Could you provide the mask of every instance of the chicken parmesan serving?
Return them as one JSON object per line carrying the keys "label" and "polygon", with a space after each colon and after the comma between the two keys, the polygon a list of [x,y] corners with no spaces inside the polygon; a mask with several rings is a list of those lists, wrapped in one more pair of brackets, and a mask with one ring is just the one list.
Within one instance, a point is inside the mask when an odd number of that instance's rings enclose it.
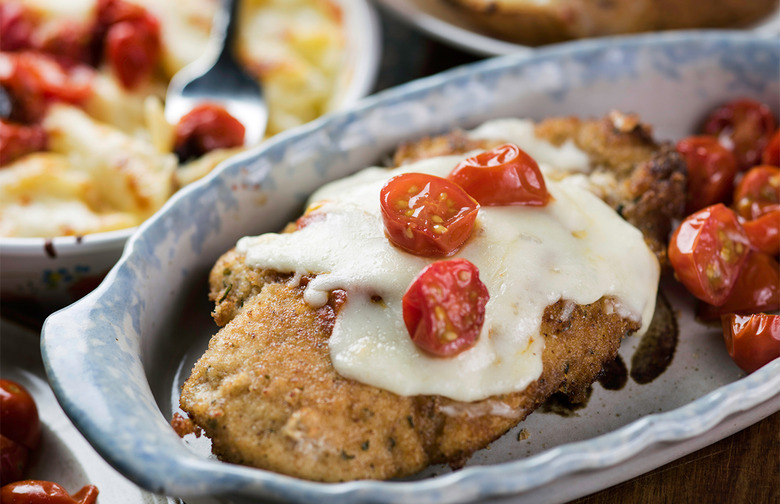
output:
{"label": "chicken parmesan serving", "polygon": [[219,259],[209,275],[215,322],[221,327],[183,385],[179,406],[212,441],[212,450],[220,459],[318,481],[395,478],[410,475],[434,463],[461,467],[471,454],[507,432],[557,391],[576,399],[592,384],[627,334],[645,331],[653,315],[660,272],[666,261],[663,235],[685,206],[685,169],[679,154],[653,141],[650,130],[633,116],[615,113],[597,121],[558,117],[540,122],[512,119],[493,120],[479,127],[402,146],[395,155],[395,167],[372,167],[323,187],[311,195],[306,213],[282,232],[245,237]]}
{"label": "chicken parmesan serving", "polygon": [[[49,237],[92,233],[136,226],[158,209],[179,188],[199,178],[244,147],[244,125],[212,103],[197,107],[175,124],[165,121],[163,100],[170,77],[205,51],[217,0],[173,0],[162,2],[146,0],[83,0],[64,2],[48,0],[0,0],[0,210],[0,237]],[[262,83],[269,110],[268,136],[309,121],[334,108],[349,76],[346,59],[346,40],[339,5],[328,0],[262,1],[242,1],[235,53],[247,71]]]}

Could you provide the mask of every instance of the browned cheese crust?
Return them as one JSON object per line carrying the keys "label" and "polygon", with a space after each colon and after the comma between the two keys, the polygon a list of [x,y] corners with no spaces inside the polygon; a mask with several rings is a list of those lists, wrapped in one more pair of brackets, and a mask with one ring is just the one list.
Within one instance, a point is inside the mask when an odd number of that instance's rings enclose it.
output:
{"label": "browned cheese crust", "polygon": [[462,16],[463,20],[492,36],[527,45],[539,45],[567,40],[610,35],[674,29],[741,27],[759,21],[778,7],[778,0],[712,0],[704,2],[697,0],[550,0],[545,3],[517,0],[443,0],[452,7],[454,14]]}
{"label": "browned cheese crust", "polygon": [[[315,311],[302,300],[302,288],[273,282],[261,286],[258,293],[244,299],[238,289],[229,293],[219,314],[236,314],[213,339],[182,389],[181,406],[212,440],[214,453],[223,460],[257,467],[312,480],[335,481],[370,478],[384,479],[414,474],[430,464],[447,463],[460,467],[474,451],[484,447],[523,419],[557,390],[574,396],[594,381],[605,362],[614,358],[624,335],[639,328],[637,323],[620,318],[604,299],[587,306],[569,306],[563,301],[547,308],[542,326],[545,342],[542,376],[523,391],[466,404],[437,396],[404,397],[339,376],[330,362],[328,340],[339,304],[337,295],[325,307]],[[228,276],[215,275],[212,295],[222,296],[223,286],[247,274],[242,257],[231,251],[217,266],[231,272]],[[490,414],[503,402],[514,413],[510,416]]]}
{"label": "browned cheese crust", "polygon": [[[640,122],[637,116],[614,112],[603,118],[596,120],[585,120],[573,117],[545,119],[536,125],[535,132],[538,137],[559,146],[570,139],[589,156],[591,168],[589,175],[592,181],[608,180],[614,183],[596,182],[601,192],[599,196],[629,222],[642,232],[649,247],[657,256],[662,267],[668,266],[666,254],[668,238],[673,220],[684,215],[687,175],[684,161],[671,145],[655,143],[650,127]],[[393,162],[398,166],[434,156],[465,153],[477,149],[490,148],[504,142],[472,140],[461,130],[446,135],[424,138],[419,141],[403,145],[397,150]]]}

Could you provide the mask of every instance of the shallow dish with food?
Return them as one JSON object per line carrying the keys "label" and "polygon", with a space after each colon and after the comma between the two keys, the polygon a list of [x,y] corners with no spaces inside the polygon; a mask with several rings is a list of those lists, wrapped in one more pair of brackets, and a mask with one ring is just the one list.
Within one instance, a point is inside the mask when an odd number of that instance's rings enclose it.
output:
{"label": "shallow dish with food", "polygon": [[[278,230],[298,216],[308,195],[322,184],[380,162],[399,143],[459,127],[469,128],[496,117],[602,116],[613,109],[638,113],[660,139],[677,139],[695,130],[703,115],[714,106],[739,96],[751,96],[780,112],[780,41],[737,32],[686,33],[682,32],[590,41],[541,49],[529,58],[508,57],[477,63],[377,94],[353,108],[281,135],[256,150],[234,158],[201,181],[178,193],[131,238],[121,259],[98,288],[78,302],[46,319],[41,347],[52,387],[69,416],[102,456],[131,480],[152,491],[183,497],[213,495],[236,499],[272,499],[294,502],[472,502],[513,495],[519,501],[561,502],[622,481],[709,444],[780,409],[780,360],[746,376],[731,362],[717,330],[695,323],[691,301],[673,281],[661,284],[672,308],[679,313],[679,339],[671,366],[653,381],[643,385],[631,380],[617,392],[595,385],[588,405],[569,418],[538,412],[472,458],[459,472],[438,465],[402,481],[363,481],[331,484],[315,483],[215,460],[203,438],[181,440],[169,425],[183,381],[217,329],[209,317],[206,277],[216,258],[243,236]],[[628,363],[639,342],[628,338],[619,352]]]}
{"label": "shallow dish with food", "polygon": [[[227,145],[202,153],[188,154],[173,148],[176,127],[162,119],[162,101],[166,80],[206,47],[209,13],[217,5],[214,1],[158,3],[128,0],[127,5],[145,6],[160,22],[161,48],[157,72],[151,80],[128,88],[106,65],[96,70],[81,64],[85,82],[74,81],[86,89],[77,106],[60,102],[31,118],[23,106],[9,124],[41,129],[50,140],[42,152],[39,145],[3,161],[4,172],[0,185],[3,202],[0,212],[0,290],[4,302],[39,303],[48,311],[67,305],[94,287],[117,260],[126,241],[142,220],[159,208],[171,193],[201,176],[241,148]],[[304,1],[292,10],[283,4],[248,4],[248,16],[242,18],[241,33],[260,33],[253,24],[269,23],[267,12],[281,14],[278,30],[263,29],[263,36],[239,40],[238,50],[243,62],[266,62],[262,70],[252,69],[267,85],[267,100],[273,112],[268,136],[308,121],[324,113],[348,107],[372,91],[379,66],[380,38],[374,7],[362,0],[333,0],[333,4],[321,3],[322,9],[330,14],[329,25],[313,12],[306,13]],[[21,17],[28,16],[55,33],[90,25],[93,14],[90,1],[71,9],[45,2],[21,3],[15,0],[2,0],[0,7],[13,16],[23,6]],[[22,68],[26,57],[38,62],[25,51],[8,50],[1,53],[4,60]],[[288,45],[274,44],[273,39],[286,37],[280,30],[295,23],[305,25]],[[124,3],[101,2],[104,6]]]}

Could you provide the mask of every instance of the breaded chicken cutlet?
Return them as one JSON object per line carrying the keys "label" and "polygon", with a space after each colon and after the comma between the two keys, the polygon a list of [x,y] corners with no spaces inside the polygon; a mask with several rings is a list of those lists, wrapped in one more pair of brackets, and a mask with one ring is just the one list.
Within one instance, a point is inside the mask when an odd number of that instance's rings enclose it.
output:
{"label": "breaded chicken cutlet", "polygon": [[[621,303],[609,295],[583,305],[561,298],[544,309],[539,330],[543,342],[541,375],[522,389],[471,401],[456,400],[437,394],[402,395],[340,375],[332,361],[328,341],[349,294],[338,288],[330,292],[326,303],[314,308],[305,298],[305,289],[313,277],[249,266],[243,253],[233,248],[219,259],[210,273],[210,299],[215,302],[214,319],[222,328],[213,338],[182,389],[180,406],[212,441],[212,450],[220,459],[319,481],[396,478],[413,474],[432,464],[447,463],[454,467],[462,466],[471,454],[504,434],[557,391],[576,398],[597,378],[604,364],[614,359],[624,336],[640,329],[641,322],[615,308]],[[663,242],[672,218],[680,216],[684,203],[685,169],[679,157],[670,148],[654,144],[647,128],[628,116],[613,115],[602,120],[584,121],[571,118],[545,120],[534,127],[537,135],[556,145],[570,139],[589,156],[594,189],[638,229],[661,263],[665,262]],[[423,158],[487,148],[502,141],[474,140],[462,131],[403,146],[394,157],[399,166]]]}

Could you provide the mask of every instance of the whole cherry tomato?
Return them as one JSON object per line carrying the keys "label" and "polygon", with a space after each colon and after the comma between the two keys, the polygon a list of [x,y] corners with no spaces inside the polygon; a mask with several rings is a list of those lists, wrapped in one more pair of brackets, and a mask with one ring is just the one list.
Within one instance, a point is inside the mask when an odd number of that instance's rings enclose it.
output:
{"label": "whole cherry tomato", "polygon": [[73,65],[66,68],[56,59],[43,53],[24,51],[13,53],[0,53],[0,86],[4,87],[11,99],[12,107],[9,119],[22,123],[35,123],[42,119],[48,103],[54,101],[61,101],[78,104],[91,94],[94,71],[83,65]]}
{"label": "whole cherry tomato", "polygon": [[95,504],[99,492],[96,486],[90,485],[85,486],[72,496],[60,485],[49,481],[29,480],[23,480],[4,486],[0,490],[0,500],[4,504]]}
{"label": "whole cherry tomato", "polygon": [[445,256],[454,253],[471,235],[480,205],[463,188],[448,180],[437,176],[419,173],[406,173],[392,178],[380,189],[380,207],[387,237],[396,246],[410,253],[425,256]]}
{"label": "whole cherry tomato", "polygon": [[746,220],[755,219],[767,212],[780,209],[780,168],[767,165],[762,165],[753,168],[746,172],[735,188],[733,205],[737,213]]}
{"label": "whole cherry tomato", "polygon": [[29,49],[33,47],[33,36],[36,22],[34,13],[20,2],[9,2],[7,3],[0,3],[0,32],[2,35],[0,38],[0,50],[5,51],[17,51],[25,49]]}
{"label": "whole cherry tomato", "polygon": [[765,165],[770,165],[780,167],[780,128],[778,128],[768,143],[762,155],[761,163]]}
{"label": "whole cherry tomato", "polygon": [[215,149],[239,147],[244,144],[245,127],[222,107],[212,104],[201,104],[182,117],[176,127],[175,151],[181,160],[186,160],[203,155]]}
{"label": "whole cherry tomato", "polygon": [[780,356],[780,316],[759,313],[745,316],[733,314],[723,315],[722,322],[725,342],[729,354],[737,365],[747,373],[751,373]]}
{"label": "whole cherry tomato", "polygon": [[738,170],[736,160],[732,152],[721,145],[715,137],[709,136],[691,136],[681,140],[676,144],[676,149],[682,156],[686,163],[688,174],[687,201],[686,214],[720,202],[725,202],[732,194],[734,180]]}
{"label": "whole cherry tomato", "polygon": [[403,297],[402,304],[404,322],[413,341],[419,348],[431,354],[442,357],[451,357],[471,347],[476,343],[484,321],[486,304],[489,298],[487,287],[480,281],[477,267],[465,259],[458,258],[431,263],[415,279]]}
{"label": "whole cherry tomato", "polygon": [[748,238],[733,211],[719,203],[701,210],[687,217],[673,233],[668,249],[668,256],[677,277],[694,296],[708,303],[719,306],[727,299],[750,251]]}
{"label": "whole cherry tomato", "polygon": [[754,219],[742,222],[743,226],[751,244],[756,250],[774,256],[780,255],[780,208],[770,211]]}
{"label": "whole cherry tomato", "polygon": [[40,125],[27,126],[10,123],[0,119],[0,166],[3,166],[28,153],[45,150],[47,143],[47,135],[44,129]]}
{"label": "whole cherry tomato", "polygon": [[710,113],[705,122],[703,129],[703,133],[716,136],[728,148],[733,151],[741,170],[745,170],[760,163],[763,152],[777,126],[776,121],[771,111],[766,105],[751,99],[738,99],[718,107]]}
{"label": "whole cherry tomato", "polygon": [[33,398],[23,386],[13,381],[6,379],[0,379],[0,417],[2,421],[0,425],[0,434],[32,450],[36,449],[40,439],[41,429],[38,411]]}
{"label": "whole cherry tomato", "polygon": [[480,205],[491,206],[516,205],[542,206],[547,204],[550,198],[544,179],[536,161],[514,144],[505,144],[466,159],[458,164],[449,175],[448,179],[463,187]]}
{"label": "whole cherry tomato", "polygon": [[697,316],[704,321],[716,320],[722,315],[729,313],[747,314],[756,312],[780,310],[780,265],[773,257],[761,252],[751,251],[738,277],[730,294],[722,305],[716,307],[703,302],[698,308]]}
{"label": "whole cherry tomato", "polygon": [[0,485],[4,485],[22,479],[27,466],[30,450],[22,445],[0,434]]}

